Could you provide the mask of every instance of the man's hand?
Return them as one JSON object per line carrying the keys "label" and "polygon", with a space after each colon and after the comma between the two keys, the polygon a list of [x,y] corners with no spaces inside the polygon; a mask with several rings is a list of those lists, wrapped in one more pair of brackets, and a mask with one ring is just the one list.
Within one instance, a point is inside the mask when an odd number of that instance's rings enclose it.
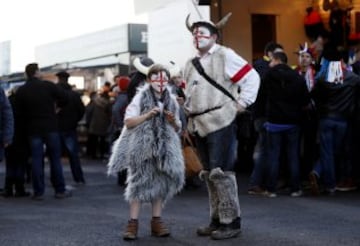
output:
{"label": "man's hand", "polygon": [[242,113],[246,111],[246,108],[245,108],[238,103],[236,103],[237,112],[238,114]]}

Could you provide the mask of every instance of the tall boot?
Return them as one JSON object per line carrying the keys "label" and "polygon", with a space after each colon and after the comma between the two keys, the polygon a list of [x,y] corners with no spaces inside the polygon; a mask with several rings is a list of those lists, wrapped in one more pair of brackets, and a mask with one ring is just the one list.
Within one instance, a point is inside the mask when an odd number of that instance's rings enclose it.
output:
{"label": "tall boot", "polygon": [[14,179],[11,177],[6,177],[5,180],[4,190],[2,195],[5,197],[12,197],[13,195],[13,191]]}
{"label": "tall boot", "polygon": [[214,182],[217,192],[219,199],[219,213],[220,227],[216,230],[211,233],[211,238],[217,240],[218,240],[236,237],[241,231],[241,226],[240,209],[236,177],[234,172],[224,172],[219,168],[214,168],[209,175],[209,179]]}
{"label": "tall boot", "polygon": [[200,236],[210,236],[212,232],[216,230],[220,226],[219,215],[219,209],[218,211],[219,204],[219,200],[218,196],[217,191],[214,184],[209,178],[209,171],[202,170],[199,175],[200,179],[204,181],[205,182],[207,186],[209,199],[210,215],[210,224],[207,226],[199,227],[197,230],[197,234]]}

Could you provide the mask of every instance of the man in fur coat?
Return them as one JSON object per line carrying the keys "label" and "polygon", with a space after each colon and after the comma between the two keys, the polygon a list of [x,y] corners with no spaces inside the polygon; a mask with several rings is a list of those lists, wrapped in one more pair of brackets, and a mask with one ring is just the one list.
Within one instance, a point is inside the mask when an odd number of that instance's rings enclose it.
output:
{"label": "man in fur coat", "polygon": [[209,236],[213,239],[223,239],[235,237],[240,233],[241,221],[236,177],[233,171],[234,159],[234,153],[231,153],[236,143],[236,130],[235,119],[237,114],[244,111],[256,98],[260,79],[258,73],[241,57],[232,50],[216,43],[219,36],[219,28],[224,25],[229,16],[228,14],[217,25],[207,21],[201,21],[190,24],[188,15],[186,23],[193,36],[194,45],[198,52],[196,58],[208,76],[217,83],[216,87],[199,72],[199,66],[194,64],[195,59],[190,59],[185,66],[184,77],[187,82],[185,109],[188,114],[188,130],[195,135],[196,143],[204,168],[199,177],[206,182],[208,188],[210,208],[210,225],[197,229],[197,234],[201,236]]}
{"label": "man in fur coat", "polygon": [[109,174],[115,174],[119,171],[127,169],[127,186],[125,192],[125,198],[130,204],[130,218],[125,232],[123,236],[124,240],[132,240],[137,238],[138,224],[138,219],[140,208],[142,202],[152,202],[152,210],[151,231],[153,236],[164,237],[170,234],[169,230],[164,224],[160,218],[163,204],[181,190],[184,184],[184,163],[183,159],[180,139],[178,134],[181,128],[181,123],[179,119],[179,106],[174,95],[172,95],[167,85],[170,77],[169,73],[162,65],[152,65],[149,71],[147,78],[148,83],[138,89],[137,93],[127,108],[124,121],[125,125],[121,134],[114,144],[112,153],[108,167]]}

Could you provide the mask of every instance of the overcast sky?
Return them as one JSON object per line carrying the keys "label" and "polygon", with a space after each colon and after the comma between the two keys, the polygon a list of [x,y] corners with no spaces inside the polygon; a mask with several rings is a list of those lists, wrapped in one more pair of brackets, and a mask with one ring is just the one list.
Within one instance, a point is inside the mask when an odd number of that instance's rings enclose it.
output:
{"label": "overcast sky", "polygon": [[39,45],[61,40],[89,33],[127,23],[147,23],[147,15],[137,16],[134,15],[134,9],[133,0],[103,0],[99,1],[93,0],[88,1],[76,0],[0,0],[0,42],[10,40],[12,44],[12,71],[22,71],[26,64],[34,61],[34,47]]}

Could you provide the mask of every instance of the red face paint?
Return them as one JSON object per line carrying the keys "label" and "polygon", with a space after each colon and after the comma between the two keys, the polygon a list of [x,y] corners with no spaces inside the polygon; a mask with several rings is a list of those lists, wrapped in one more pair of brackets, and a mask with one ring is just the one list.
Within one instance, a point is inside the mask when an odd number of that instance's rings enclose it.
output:
{"label": "red face paint", "polygon": [[166,75],[164,77],[164,72],[160,72],[157,74],[155,74],[151,76],[151,80],[150,81],[153,88],[160,93],[163,93],[164,89],[164,86],[165,88],[168,82],[168,79]]}

